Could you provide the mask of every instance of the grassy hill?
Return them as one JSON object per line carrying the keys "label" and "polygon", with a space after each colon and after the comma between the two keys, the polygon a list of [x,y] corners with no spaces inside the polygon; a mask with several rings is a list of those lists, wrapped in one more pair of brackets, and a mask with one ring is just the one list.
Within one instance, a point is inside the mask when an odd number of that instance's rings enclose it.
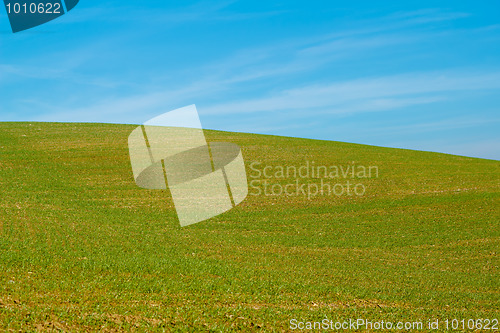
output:
{"label": "grassy hill", "polygon": [[[206,131],[208,141],[234,142],[242,148],[250,181],[255,180],[258,172],[252,169],[279,171],[279,166],[302,166],[309,163],[319,166],[377,166],[378,177],[352,179],[364,187],[364,195],[341,195],[319,194],[309,198],[301,193],[290,195],[256,195],[256,189],[236,208],[215,218],[184,228],[180,228],[169,192],[139,189],[133,182],[126,139],[135,126],[123,125],[44,123],[0,123],[0,329],[87,331],[139,330],[222,331],[240,330],[289,331],[292,318],[302,322],[324,320],[418,321],[456,319],[500,318],[500,210],[500,162],[434,153],[344,143],[259,135]],[[280,188],[297,181],[291,177],[276,177],[266,180]],[[303,183],[319,183],[320,178],[300,178]],[[340,178],[327,181],[343,184],[349,179]]]}

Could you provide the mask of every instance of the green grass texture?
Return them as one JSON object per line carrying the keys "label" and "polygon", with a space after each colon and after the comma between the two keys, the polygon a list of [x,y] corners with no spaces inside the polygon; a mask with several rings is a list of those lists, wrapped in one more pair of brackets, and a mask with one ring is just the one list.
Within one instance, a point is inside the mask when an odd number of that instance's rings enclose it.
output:
{"label": "green grass texture", "polygon": [[[244,202],[224,214],[185,228],[180,227],[169,191],[141,189],[134,183],[127,146],[128,135],[136,126],[128,125],[60,123],[0,123],[0,331],[103,331],[228,332],[237,331],[289,332],[291,320],[317,322],[325,319],[339,321],[362,318],[374,321],[413,321],[500,318],[500,203],[500,162],[445,154],[327,141],[205,130],[208,142],[233,142],[241,147],[250,184],[258,175],[250,166],[267,167],[272,177],[264,179],[277,187],[296,182],[296,178],[275,176],[281,167],[299,167],[309,163],[319,166],[377,166],[378,177],[327,179],[331,183],[361,183],[366,190],[363,195],[279,195],[251,192]],[[310,177],[298,179],[304,183],[318,183],[322,179]]]}

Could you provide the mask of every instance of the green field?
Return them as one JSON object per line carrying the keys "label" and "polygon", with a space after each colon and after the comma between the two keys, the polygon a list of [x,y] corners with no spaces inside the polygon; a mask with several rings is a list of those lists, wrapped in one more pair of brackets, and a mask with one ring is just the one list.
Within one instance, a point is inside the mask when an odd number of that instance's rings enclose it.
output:
{"label": "green field", "polygon": [[[234,142],[241,147],[249,175],[255,175],[249,164],[257,162],[262,166],[301,166],[308,162],[328,166],[364,165],[378,167],[378,177],[354,180],[366,188],[365,195],[317,195],[309,199],[303,195],[250,195],[236,208],[213,219],[183,228],[179,226],[169,191],[142,190],[134,184],[128,154],[127,139],[134,126],[128,125],[41,123],[0,123],[0,330],[33,331],[51,330],[72,331],[290,331],[290,321],[339,321],[362,318],[374,321],[415,321],[463,319],[500,318],[500,162],[442,154],[344,143],[248,134],[206,131],[208,141]],[[292,180],[280,178],[269,181],[284,186]]]}

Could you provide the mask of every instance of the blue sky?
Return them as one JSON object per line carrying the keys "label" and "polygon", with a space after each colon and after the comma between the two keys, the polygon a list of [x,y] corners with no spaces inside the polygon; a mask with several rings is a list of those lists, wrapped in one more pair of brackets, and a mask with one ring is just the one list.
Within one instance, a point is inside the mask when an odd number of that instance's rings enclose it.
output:
{"label": "blue sky", "polygon": [[312,138],[424,150],[495,159],[500,159],[500,1],[368,1],[346,2],[320,1],[82,1],[74,10],[56,20],[27,31],[12,34],[4,8],[0,9],[0,121],[30,121],[142,123],[161,113],[190,104],[196,103],[204,128]]}

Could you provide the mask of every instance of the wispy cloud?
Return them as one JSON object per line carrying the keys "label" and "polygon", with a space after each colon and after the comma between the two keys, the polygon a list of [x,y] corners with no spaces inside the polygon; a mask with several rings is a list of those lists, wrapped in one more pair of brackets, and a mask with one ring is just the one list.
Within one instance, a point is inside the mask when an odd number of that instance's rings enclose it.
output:
{"label": "wispy cloud", "polygon": [[231,84],[259,80],[267,80],[274,77],[284,77],[300,73],[309,73],[313,71],[321,70],[326,64],[341,63],[355,57],[391,48],[402,48],[422,42],[433,40],[435,33],[426,28],[422,30],[406,31],[401,29],[409,27],[423,27],[427,21],[443,21],[460,19],[468,15],[464,13],[443,13],[436,10],[425,10],[417,12],[403,13],[358,23],[364,28],[343,30],[311,36],[284,40],[278,43],[250,48],[240,50],[216,63],[208,64],[200,68],[199,72],[205,74],[205,80],[213,80],[217,84]]}
{"label": "wispy cloud", "polygon": [[385,77],[369,78],[332,83],[314,84],[298,88],[280,91],[270,96],[212,105],[203,111],[208,114],[242,113],[251,112],[265,112],[281,110],[312,110],[321,108],[323,113],[326,107],[332,113],[346,113],[369,111],[381,111],[411,105],[431,103],[443,100],[448,92],[500,89],[500,71],[489,73],[472,73],[461,70],[423,73],[412,73]]}
{"label": "wispy cloud", "polygon": [[374,128],[370,131],[380,133],[389,132],[393,134],[406,134],[411,133],[424,134],[429,132],[453,130],[460,129],[464,129],[472,127],[477,127],[485,125],[500,124],[500,118],[495,119],[483,117],[478,118],[474,115],[466,117],[455,117],[447,118],[437,121],[419,123],[394,126],[382,126]]}

